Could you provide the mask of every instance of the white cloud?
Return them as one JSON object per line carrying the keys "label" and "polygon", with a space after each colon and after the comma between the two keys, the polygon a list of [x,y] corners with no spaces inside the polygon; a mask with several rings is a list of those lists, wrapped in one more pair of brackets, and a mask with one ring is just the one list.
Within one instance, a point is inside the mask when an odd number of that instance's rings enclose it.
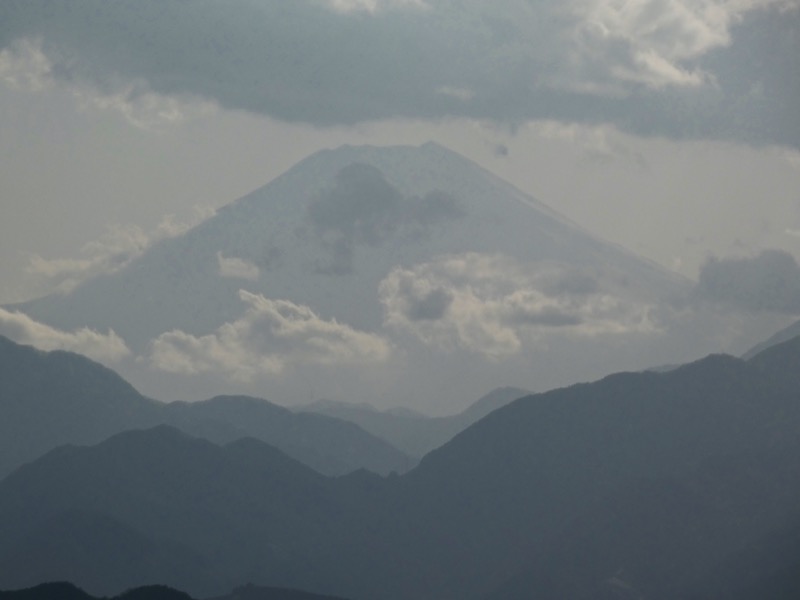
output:
{"label": "white cloud", "polygon": [[380,284],[379,292],[385,311],[385,324],[390,327],[410,331],[426,343],[449,349],[460,347],[496,359],[519,353],[527,344],[555,330],[581,336],[592,336],[609,333],[654,332],[656,328],[649,318],[650,306],[623,299],[591,273],[556,263],[522,264],[506,256],[468,253],[448,256],[407,269],[396,267]]}
{"label": "white cloud", "polygon": [[0,333],[18,343],[31,345],[44,350],[66,350],[79,353],[99,361],[118,361],[130,355],[130,351],[122,338],[111,329],[105,335],[89,328],[82,328],[72,332],[68,332],[53,328],[45,324],[35,321],[21,312],[10,312],[0,307]]}
{"label": "white cloud", "polygon": [[247,382],[259,375],[278,375],[290,367],[306,365],[362,365],[385,362],[390,354],[390,348],[386,341],[376,335],[356,330],[347,325],[322,319],[306,306],[298,305],[286,300],[272,300],[240,289],[239,297],[248,307],[243,316],[218,328],[214,333],[198,337],[176,330],[162,334],[152,343],[150,362],[156,368],[168,372],[192,374],[209,372],[222,374],[235,380]]}
{"label": "white cloud", "polygon": [[731,41],[731,27],[740,21],[747,12],[770,6],[790,6],[791,2],[784,0],[575,0],[569,5],[575,18],[570,45],[574,70],[564,82],[568,86],[592,87],[612,93],[625,89],[619,84],[639,84],[656,89],[668,86],[691,87],[714,82],[713,75],[691,66],[691,62],[713,49],[729,45]]}
{"label": "white cloud", "polygon": [[381,9],[407,6],[421,8],[427,7],[425,0],[328,0],[330,6],[335,10],[342,13],[357,12],[365,12],[374,13]]}
{"label": "white cloud", "polygon": [[214,210],[196,207],[193,215],[185,222],[178,222],[173,215],[166,215],[155,229],[149,234],[136,225],[127,226],[111,225],[101,238],[85,245],[82,249],[80,258],[69,258],[47,259],[37,255],[32,256],[26,268],[27,274],[39,279],[41,288],[62,293],[68,293],[85,280],[99,275],[112,273],[122,268],[139,256],[154,243],[160,240],[180,235],[213,214]]}
{"label": "white cloud", "polygon": [[260,271],[257,265],[253,263],[237,257],[224,257],[221,251],[217,253],[218,266],[220,277],[237,278],[253,281],[257,281],[260,277]]}
{"label": "white cloud", "polygon": [[52,70],[52,64],[43,51],[41,38],[25,38],[16,41],[0,52],[0,79],[14,89],[30,91],[40,91],[45,89],[53,83]]}
{"label": "white cloud", "polygon": [[[91,106],[103,110],[115,110],[124,116],[131,124],[143,129],[155,130],[215,111],[216,103],[189,94],[167,95],[154,92],[144,79],[126,80],[110,78],[100,87],[87,81],[55,76],[55,63],[46,52],[41,37],[19,39],[0,52],[0,80],[14,89],[33,92],[41,91],[58,84],[69,90],[79,104],[85,108]],[[62,57],[57,61],[59,71],[69,70],[69,60]]]}
{"label": "white cloud", "polygon": [[118,112],[133,125],[142,129],[157,131],[165,127],[178,124],[190,119],[208,114],[217,110],[216,103],[190,95],[172,95],[160,94],[152,91],[146,81],[139,79],[135,81],[107,83],[103,89],[89,85],[71,85],[71,91],[82,107],[92,106],[102,110],[113,110]]}

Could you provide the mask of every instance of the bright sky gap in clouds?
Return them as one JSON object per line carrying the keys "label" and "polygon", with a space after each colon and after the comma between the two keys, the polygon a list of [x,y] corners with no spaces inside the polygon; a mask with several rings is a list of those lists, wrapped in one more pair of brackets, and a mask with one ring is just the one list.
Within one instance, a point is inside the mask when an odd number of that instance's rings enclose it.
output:
{"label": "bright sky gap in clouds", "polygon": [[[697,293],[711,303],[726,298],[728,310],[767,310],[783,319],[795,318],[796,259],[800,257],[800,81],[800,2],[796,0],[481,1],[417,0],[252,0],[179,2],[175,0],[7,0],[0,4],[0,189],[3,217],[0,221],[0,303],[14,303],[51,292],[68,293],[87,278],[119,271],[155,244],[180,234],[229,202],[263,185],[315,150],[349,144],[421,144],[432,139],[468,157],[599,236],[702,283]],[[386,336],[402,335],[460,349],[494,361],[533,341],[520,319],[537,320],[574,335],[619,328],[642,335],[655,328],[654,311],[598,292],[568,302],[562,297],[496,291],[515,279],[533,288],[543,275],[497,258],[472,256],[464,261],[497,261],[495,278],[471,288],[453,284],[454,262],[444,259],[388,272],[375,297],[386,313],[385,331],[364,331],[329,319],[319,308],[242,291],[242,312],[227,319],[237,336],[213,329],[203,335],[167,331],[140,366],[189,345],[195,371],[220,347],[244,349],[257,322],[297,350],[280,361],[242,367],[255,372],[286,372],[300,364],[366,364],[403,358]],[[2,331],[26,332],[52,347],[108,348],[119,361],[131,352],[114,331],[87,332],[46,330],[6,309]],[[264,267],[221,247],[211,268],[243,291],[267,277]],[[752,294],[773,275],[789,296],[763,299]],[[287,310],[304,323],[303,335],[285,333]],[[448,309],[446,320],[409,319],[409,314],[434,314]],[[312,352],[302,335],[318,340]]]}

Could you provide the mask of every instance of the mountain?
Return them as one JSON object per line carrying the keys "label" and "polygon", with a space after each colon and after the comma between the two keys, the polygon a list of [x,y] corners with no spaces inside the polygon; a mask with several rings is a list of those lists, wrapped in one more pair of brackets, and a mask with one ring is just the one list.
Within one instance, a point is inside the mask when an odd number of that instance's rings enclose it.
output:
{"label": "mountain", "polygon": [[[154,585],[134,588],[111,598],[98,598],[90,595],[73,585],[65,582],[44,583],[27,589],[11,591],[0,591],[0,600],[193,600],[188,594],[162,585]],[[211,600],[345,600],[329,596],[325,596],[294,590],[247,585],[237,588],[229,594]]]}
{"label": "mountain", "polygon": [[[618,522],[596,538],[592,551],[580,543],[570,544],[558,568],[569,574],[563,581],[580,579],[606,555],[612,555],[615,542],[609,531],[645,532],[634,520],[638,515],[651,527],[666,526],[662,538],[644,539],[632,557],[650,561],[649,568],[668,568],[679,560],[693,529],[669,528],[669,523],[689,519],[692,504],[682,501],[654,503],[661,496],[657,486],[666,484],[680,493],[706,465],[724,463],[740,483],[713,499],[699,497],[700,507],[722,524],[714,544],[705,545],[707,561],[723,560],[733,538],[740,545],[759,532],[775,529],[797,520],[800,481],[790,473],[800,465],[800,454],[792,444],[800,430],[800,410],[795,383],[800,356],[800,338],[746,361],[723,355],[713,356],[666,373],[622,373],[592,382],[520,399],[491,414],[425,457],[406,478],[406,502],[415,497],[422,515],[406,533],[406,543],[424,534],[429,543],[418,551],[420,565],[436,564],[439,593],[455,588],[487,594],[536,566],[579,520],[587,519],[577,530],[584,533],[610,513]],[[443,558],[436,551],[463,530],[469,531],[469,544]],[[548,597],[539,580],[523,587],[519,597]],[[605,499],[624,498],[625,502],[608,501],[608,512],[592,517]],[[621,565],[608,565],[602,579],[612,578]],[[775,449],[775,461],[758,460]],[[769,475],[755,485],[759,468]],[[659,548],[673,549],[664,556],[658,556]],[[448,492],[431,494],[431,488]]]}
{"label": "mountain", "polygon": [[377,435],[345,419],[320,414],[298,413],[258,398],[243,396],[219,396],[208,400],[197,402],[173,402],[165,406],[166,422],[191,433],[219,443],[224,443],[243,437],[254,437],[268,442],[321,473],[332,475],[342,475],[361,468],[367,469],[379,474],[404,473],[414,466],[416,461]]}
{"label": "mountain", "polygon": [[439,417],[432,417],[409,411],[378,410],[370,405],[321,400],[314,403],[297,407],[301,411],[322,414],[353,422],[365,430],[387,441],[395,447],[412,456],[421,457],[448,441],[458,433],[493,411],[529,393],[519,388],[503,387],[490,392],[458,414]]}
{"label": "mountain", "polygon": [[756,345],[743,354],[742,358],[747,359],[751,358],[770,347],[790,340],[795,337],[800,336],[800,319],[798,321],[779,331],[762,342]]}
{"label": "mountain", "polygon": [[[625,367],[638,368],[673,360],[682,353],[648,345],[649,358],[639,345],[651,342],[651,306],[688,291],[688,281],[592,234],[456,153],[432,143],[416,147],[342,147],[313,154],[265,186],[219,209],[214,216],[180,236],[160,241],[130,263],[81,284],[68,294],[57,294],[9,307],[53,327],[70,331],[86,326],[102,332],[112,328],[142,360],[121,364],[125,376],[153,396],[187,399],[185,378],[202,381],[193,388],[281,398],[282,404],[297,404],[311,395],[420,407],[425,398],[453,404],[493,380],[498,386],[522,373],[544,389],[594,377]],[[559,343],[544,344],[552,335]]]}
{"label": "mountain", "polygon": [[[341,537],[338,502],[324,495],[325,477],[262,442],[247,438],[221,447],[162,425],[150,430],[121,433],[94,447],[63,446],[18,470],[0,483],[0,588],[18,588],[53,579],[52,574],[72,573],[77,584],[96,594],[113,594],[137,584],[157,582],[204,595],[225,593],[237,582],[269,577],[271,584],[292,588],[330,586],[337,580],[329,568],[318,568],[306,553],[310,547],[324,555],[328,539]],[[76,525],[71,515],[76,506],[92,520]],[[323,523],[313,517],[322,514],[327,517]],[[108,521],[118,522],[119,526],[108,528]],[[53,520],[67,527],[52,527]],[[116,535],[122,527],[130,533]],[[20,556],[20,548],[29,550]]]}
{"label": "mountain", "polygon": [[54,447],[65,444],[95,444],[120,431],[168,423],[192,434],[222,443],[245,437],[254,437],[267,441],[323,473],[337,476],[363,467],[382,474],[407,471],[415,461],[377,437],[348,422],[320,415],[297,414],[262,399],[239,397],[220,397],[196,403],[163,403],[144,397],[113,371],[80,355],[63,351],[45,352],[17,344],[0,335],[0,478],[22,464],[38,457]]}
{"label": "mountain", "polygon": [[[800,521],[800,445],[800,407],[797,390],[800,338],[775,346],[748,361],[715,354],[666,373],[644,372],[619,373],[597,381],[520,398],[490,413],[429,454],[408,474],[384,478],[362,470],[337,478],[324,477],[264,443],[249,438],[221,446],[164,427],[120,434],[94,447],[62,447],[21,468],[0,483],[0,587],[33,584],[14,580],[23,575],[47,582],[65,564],[77,573],[99,555],[111,565],[124,565],[133,548],[144,547],[128,571],[95,573],[106,580],[85,589],[116,593],[137,578],[143,564],[154,572],[167,565],[205,565],[201,580],[161,581],[200,596],[218,595],[242,582],[374,600],[550,597],[667,599],[721,591],[719,575],[732,565],[755,590],[790,584],[791,553],[770,572],[769,559],[792,545],[791,531]],[[121,547],[108,547],[92,524],[107,519],[128,532]],[[75,510],[93,516],[89,525],[69,528],[49,524],[71,522]],[[29,570],[10,568],[22,546]]]}
{"label": "mountain", "polygon": [[130,428],[151,426],[157,423],[161,406],[156,402],[142,396],[128,383],[113,371],[80,355],[64,351],[43,352],[29,346],[19,345],[0,335],[0,478],[21,464],[34,459],[54,447],[69,443],[94,444],[117,432]]}

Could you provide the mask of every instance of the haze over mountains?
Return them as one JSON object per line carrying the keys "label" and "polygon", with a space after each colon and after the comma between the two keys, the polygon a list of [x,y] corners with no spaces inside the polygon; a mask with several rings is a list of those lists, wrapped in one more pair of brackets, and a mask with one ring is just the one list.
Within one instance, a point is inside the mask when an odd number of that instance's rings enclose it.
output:
{"label": "haze over mountains", "polygon": [[242,582],[297,588],[354,598],[403,599],[570,597],[716,598],[730,588],[726,573],[735,568],[739,589],[764,590],[791,583],[798,555],[785,554],[778,574],[767,567],[792,542],[800,516],[799,445],[800,338],[773,346],[747,361],[717,354],[667,373],[619,373],[598,381],[520,398],[486,416],[430,455],[409,473],[385,479],[362,471],[338,478],[326,478],[261,441],[248,438],[219,446],[165,426],[119,434],[92,447],[63,446],[24,466],[0,482],[0,588],[19,588],[71,574],[72,581],[93,594],[112,594],[156,579],[199,597],[225,593]]}
{"label": "haze over mountains", "polygon": [[81,339],[72,346],[114,366],[146,394],[171,400],[232,393],[279,398],[283,404],[305,404],[321,398],[414,408],[436,414],[459,412],[475,390],[512,385],[529,389],[543,389],[598,377],[608,372],[671,363],[763,339],[764,328],[777,329],[777,316],[746,317],[731,311],[714,313],[690,294],[692,283],[591,234],[450,150],[431,143],[416,147],[343,147],[314,154],[267,185],[217,211],[214,216],[178,237],[162,240],[111,274],[96,276],[70,291],[7,308],[5,331],[22,341]]}
{"label": "haze over mountains", "polygon": [[113,371],[77,354],[60,351],[46,353],[27,346],[18,345],[0,335],[0,477],[58,445],[96,443],[120,431],[168,423],[190,433],[222,443],[248,436],[266,440],[320,472],[339,475],[361,468],[367,468],[377,473],[406,472],[416,461],[383,440],[346,421],[321,415],[295,413],[262,399],[246,397],[216,397],[205,401],[166,404],[144,397]]}
{"label": "haze over mountains", "polygon": [[369,405],[360,405],[331,401],[321,401],[308,405],[298,407],[298,410],[317,413],[340,418],[357,424],[365,430],[383,439],[412,456],[421,457],[451,439],[456,434],[493,411],[517,399],[530,393],[519,388],[505,387],[494,390],[458,414],[440,417],[430,417],[411,411],[399,409],[380,411]]}

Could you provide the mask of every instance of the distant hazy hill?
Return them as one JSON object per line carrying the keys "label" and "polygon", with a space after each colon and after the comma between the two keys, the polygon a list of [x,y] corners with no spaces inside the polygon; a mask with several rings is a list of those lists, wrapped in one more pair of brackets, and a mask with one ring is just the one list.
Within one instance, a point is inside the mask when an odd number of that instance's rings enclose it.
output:
{"label": "distant hazy hill", "polygon": [[460,413],[451,416],[431,417],[409,411],[381,411],[370,406],[323,400],[315,403],[299,407],[301,411],[318,413],[353,422],[365,430],[387,441],[397,448],[412,456],[421,457],[448,441],[455,435],[494,410],[530,393],[519,388],[506,387],[496,389],[484,396]]}
{"label": "distant hazy hill", "polygon": [[22,464],[61,444],[93,444],[123,430],[153,426],[160,423],[169,423],[190,433],[222,443],[245,437],[255,437],[269,442],[323,473],[340,475],[363,467],[384,474],[407,471],[416,462],[386,442],[348,422],[320,415],[297,414],[261,399],[241,397],[221,397],[201,402],[164,404],[144,397],[116,373],[82,356],[67,352],[45,352],[17,344],[0,335],[0,478]]}
{"label": "distant hazy hill", "polygon": [[795,337],[800,336],[800,319],[798,321],[779,331],[764,341],[755,346],[742,355],[742,358],[747,359],[751,358],[757,354],[770,347],[790,340]]}
{"label": "distant hazy hill", "polygon": [[[250,439],[219,447],[165,427],[121,434],[93,448],[63,447],[20,469],[0,483],[0,587],[59,578],[65,569],[82,574],[99,555],[110,567],[76,582],[90,591],[116,592],[142,580],[140,573],[170,572],[175,579],[162,581],[201,597],[224,593],[238,582],[308,589],[315,592],[378,600],[494,598],[644,598],[720,597],[726,565],[735,565],[745,584],[764,590],[792,582],[764,567],[793,541],[773,534],[792,531],[800,521],[800,413],[796,365],[800,364],[800,338],[773,347],[748,361],[717,354],[667,373],[622,373],[591,383],[524,397],[486,416],[425,457],[409,474],[385,478],[363,471],[327,479],[262,442]],[[105,521],[116,523],[124,544],[108,545]],[[68,516],[77,509],[87,516],[85,525]],[[790,555],[778,568],[795,565]]]}
{"label": "distant hazy hill", "polygon": [[196,402],[173,402],[165,406],[166,422],[173,424],[188,432],[222,443],[245,437],[254,437],[268,442],[323,474],[341,475],[363,467],[378,474],[405,473],[417,462],[382,438],[347,420],[321,414],[297,413],[261,399],[244,396],[219,396],[206,401]]}

